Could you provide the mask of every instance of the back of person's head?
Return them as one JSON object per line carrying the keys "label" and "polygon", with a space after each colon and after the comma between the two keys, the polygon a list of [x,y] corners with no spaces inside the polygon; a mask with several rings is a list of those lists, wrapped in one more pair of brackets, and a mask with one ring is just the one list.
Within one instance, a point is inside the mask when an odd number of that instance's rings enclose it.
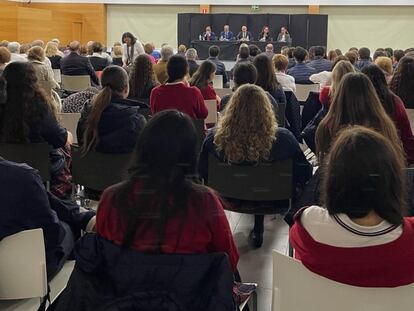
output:
{"label": "back of person's head", "polygon": [[145,53],[151,55],[154,50],[154,49],[151,43],[147,43],[144,45],[144,49]]}
{"label": "back of person's head", "polygon": [[31,45],[27,43],[26,44],[22,44],[20,47],[20,54],[27,54],[28,51],[31,47]]}
{"label": "back of person's head", "polygon": [[357,53],[356,53],[352,51],[349,51],[345,53],[345,55],[351,63],[352,64],[354,65],[357,61],[358,60],[358,56]]}
{"label": "back of person's head", "polygon": [[290,48],[287,46],[285,46],[281,48],[281,54],[287,57],[288,57],[288,53]]}
{"label": "back of person's head", "polygon": [[122,46],[114,46],[112,51],[115,58],[119,58],[122,57],[123,54],[123,50]]}
{"label": "back of person's head", "polygon": [[295,49],[294,47],[290,47],[288,50],[287,55],[289,59],[294,58],[293,54],[295,50]]}
{"label": "back of person's head", "polygon": [[220,52],[220,48],[216,45],[212,45],[211,47],[210,45],[208,52],[209,52],[209,56],[212,57],[218,57],[218,56]]}
{"label": "back of person's head", "polygon": [[400,49],[395,50],[393,52],[393,56],[395,61],[398,62],[400,61],[403,56],[404,58],[404,51]]}
{"label": "back of person's head", "polygon": [[130,94],[129,92],[130,97],[136,99],[143,98],[144,94],[147,90],[147,89],[150,84],[155,85],[155,80],[152,62],[147,54],[142,54],[135,58],[130,75],[129,86],[130,84]]}
{"label": "back of person's head", "polygon": [[320,57],[324,57],[325,55],[325,48],[322,46],[316,46],[314,49],[314,55]]}
{"label": "back of person's head", "polygon": [[257,70],[255,66],[253,64],[249,63],[240,63],[235,66],[233,76],[235,88],[237,88],[245,84],[253,84],[256,82],[257,78]]}
{"label": "back of person's head", "polygon": [[257,78],[255,84],[261,87],[266,91],[273,93],[279,86],[279,84],[276,78],[275,71],[271,61],[267,56],[263,54],[258,54],[254,59],[253,63],[257,70]]}
{"label": "back of person's head", "polygon": [[185,55],[186,55],[187,60],[191,60],[195,61],[196,60],[198,56],[197,57],[197,53],[196,49],[192,48],[191,48],[187,50]]}
{"label": "back of person's head", "polygon": [[43,41],[39,39],[38,40],[34,40],[31,44],[32,47],[37,46],[43,48],[44,48],[45,44],[44,41]]}
{"label": "back of person's head", "polygon": [[335,50],[330,50],[328,53],[327,57],[329,61],[330,60],[332,63],[335,60],[338,55],[337,54]]}
{"label": "back of person's head", "polygon": [[5,40],[1,40],[0,43],[0,47],[6,47],[7,49],[9,42],[10,41]]}
{"label": "back of person's head", "polygon": [[136,41],[137,40],[133,34],[129,32],[125,32],[125,34],[124,32],[121,38],[122,43],[125,43],[125,39],[129,38],[131,40],[131,44],[134,45]]}
{"label": "back of person's head", "polygon": [[272,59],[273,65],[276,71],[284,72],[287,69],[289,60],[288,59],[285,55],[279,54],[275,54]]}
{"label": "back of person's head", "polygon": [[392,58],[393,54],[393,49],[389,47],[387,48],[385,48],[385,52],[387,53],[387,57]]}
{"label": "back of person's head", "polygon": [[182,44],[178,46],[178,53],[182,54],[186,54],[185,53],[187,49],[188,48],[184,45]]}
{"label": "back of person's head", "polygon": [[293,52],[293,57],[294,57],[296,61],[301,62],[305,61],[305,60],[307,56],[308,55],[306,50],[304,48],[300,47],[296,47]]}
{"label": "back of person's head", "polygon": [[[115,190],[115,207],[119,209],[126,224],[126,230],[123,243],[126,247],[130,246],[136,235],[138,228],[150,224],[153,228],[158,228],[154,243],[151,247],[153,251],[158,251],[164,240],[165,229],[170,219],[185,221],[187,214],[189,197],[193,195],[195,189],[202,188],[193,182],[196,171],[197,156],[196,149],[197,136],[193,122],[188,116],[176,110],[167,110],[155,114],[148,122],[140,134],[133,155],[128,180],[118,186]],[[133,190],[140,181],[140,189],[139,193]],[[147,215],[158,215],[152,218]]]}
{"label": "back of person's head", "polygon": [[216,65],[212,62],[207,60],[203,62],[202,63],[197,70],[193,75],[189,81],[190,85],[198,87],[199,89],[203,89],[207,87],[212,80],[212,76],[216,71]]}
{"label": "back of person's head", "polygon": [[0,141],[12,143],[29,143],[29,130],[33,122],[40,122],[44,116],[48,108],[49,103],[43,91],[39,88],[38,81],[33,65],[29,62],[13,62],[6,66],[2,76],[6,82],[6,92],[7,100],[0,112]]}
{"label": "back of person's head", "polygon": [[44,49],[38,46],[33,46],[35,47],[30,48],[28,52],[28,60],[37,61],[43,62],[45,59],[45,53]]}
{"label": "back of person's head", "polygon": [[71,42],[70,42],[69,46],[69,50],[72,52],[80,52],[80,50],[81,46],[79,41],[73,41]]}
{"label": "back of person's head", "polygon": [[348,50],[351,51],[352,51],[358,54],[359,53],[359,49],[356,47],[352,47]]}
{"label": "back of person's head", "polygon": [[11,54],[9,50],[5,47],[0,47],[0,65],[1,65],[5,64],[9,62],[11,58]]}
{"label": "back of person's head", "polygon": [[393,71],[392,65],[392,61],[389,57],[385,56],[380,56],[375,59],[375,64],[383,70],[386,74],[391,75],[392,75]]}
{"label": "back of person's head", "polygon": [[342,79],[334,95],[328,112],[324,119],[320,122],[316,132],[316,143],[317,153],[323,164],[323,159],[328,152],[331,144],[339,132],[342,128],[351,125],[363,125],[374,129],[390,139],[394,146],[394,148],[403,154],[399,137],[393,122],[384,109],[379,99],[375,89],[369,78],[364,73],[348,73]]}
{"label": "back of person's head", "polygon": [[401,98],[406,105],[414,103],[414,57],[408,56],[404,56],[399,62],[392,79],[390,85],[392,91]]}
{"label": "back of person's head", "polygon": [[343,55],[342,51],[339,49],[335,49],[335,51],[339,57],[340,56]]}
{"label": "back of person's head", "polygon": [[388,115],[392,116],[394,112],[394,97],[389,89],[383,70],[378,66],[373,64],[369,64],[371,65],[366,66],[361,70],[371,81],[384,108]]}
{"label": "back of person's head", "polygon": [[360,58],[362,60],[368,60],[370,57],[370,53],[371,53],[369,49],[365,47],[363,47],[358,50],[359,59]]}
{"label": "back of person's head", "polygon": [[105,68],[102,73],[101,82],[102,89],[99,94],[94,97],[92,101],[92,108],[88,117],[86,129],[84,135],[84,144],[82,148],[85,153],[89,151],[99,142],[98,125],[104,110],[111,104],[111,100],[113,96],[123,97],[127,97],[129,90],[128,74],[123,67],[112,65]]}
{"label": "back of person's head", "polygon": [[9,49],[10,53],[15,53],[19,54],[20,52],[20,43],[16,42],[10,42],[7,47]]}
{"label": "back of person's head", "polygon": [[314,60],[315,54],[315,46],[311,46],[308,51],[307,54],[308,58],[310,61]]}
{"label": "back of person's head", "polygon": [[355,69],[353,65],[348,61],[343,60],[336,63],[335,64],[332,70],[331,83],[329,93],[330,96],[333,97],[343,77],[348,73],[354,73]]}
{"label": "back of person's head", "polygon": [[414,48],[408,48],[404,50],[404,54],[411,53],[409,52],[414,52]]}
{"label": "back of person's head", "polygon": [[342,55],[339,55],[334,61],[332,65],[332,69],[341,61],[349,61],[349,60],[346,56]]}
{"label": "back of person's head", "polygon": [[60,42],[60,40],[58,38],[54,38],[49,41],[50,42],[54,42],[59,48]]}
{"label": "back of person's head", "polygon": [[390,140],[374,130],[360,126],[353,126],[342,131],[333,144],[327,159],[327,166],[323,172],[321,194],[323,204],[327,209],[330,215],[345,214],[352,219],[363,218],[373,212],[393,225],[400,225],[403,221],[403,214],[406,208],[406,184],[403,170],[405,165],[403,156],[396,150]]}
{"label": "back of person's head", "polygon": [[58,46],[55,42],[51,41],[50,41],[46,44],[45,49],[45,54],[47,57],[51,57],[57,55],[58,53]]}
{"label": "back of person's head", "polygon": [[168,45],[166,45],[162,47],[160,52],[161,56],[161,58],[163,61],[167,61],[171,58],[170,57],[174,55],[174,52],[172,47]]}
{"label": "back of person's head", "polygon": [[187,60],[183,56],[179,55],[174,55],[169,58],[169,60],[167,64],[167,70],[168,78],[167,82],[171,83],[175,81],[184,79],[188,72],[189,71],[188,64]]}
{"label": "back of person's head", "polygon": [[101,43],[96,41],[95,40],[92,44],[91,48],[93,53],[102,53],[103,51],[103,47]]}
{"label": "back of person's head", "polygon": [[242,59],[247,59],[250,55],[249,45],[248,47],[246,44],[242,44],[241,46],[240,44],[239,51],[239,58]]}
{"label": "back of person's head", "polygon": [[218,151],[224,155],[225,160],[231,163],[240,163],[245,161],[256,162],[264,159],[268,159],[274,141],[277,128],[277,122],[269,98],[263,89],[254,85],[248,84],[238,88],[231,98],[218,122],[214,142]]}
{"label": "back of person's head", "polygon": [[250,56],[254,57],[261,53],[261,51],[257,45],[252,44],[250,45],[249,46],[249,52]]}
{"label": "back of person's head", "polygon": [[373,55],[373,61],[375,62],[376,59],[380,57],[388,57],[388,54],[383,50],[376,50]]}

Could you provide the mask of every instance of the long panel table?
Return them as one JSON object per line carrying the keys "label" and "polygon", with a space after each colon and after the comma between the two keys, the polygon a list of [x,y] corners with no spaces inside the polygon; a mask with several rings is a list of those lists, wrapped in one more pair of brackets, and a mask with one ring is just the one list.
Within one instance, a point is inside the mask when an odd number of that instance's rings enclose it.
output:
{"label": "long panel table", "polygon": [[236,60],[238,53],[240,44],[244,43],[249,44],[254,44],[258,46],[263,53],[265,50],[265,46],[270,43],[273,44],[275,53],[280,53],[282,47],[290,45],[286,42],[274,42],[252,41],[247,41],[243,42],[237,41],[205,41],[195,40],[191,42],[191,46],[197,50],[198,55],[199,59],[204,59],[208,58],[208,50],[210,46],[215,45],[220,46],[220,54],[219,56],[220,60],[225,60],[232,61]]}

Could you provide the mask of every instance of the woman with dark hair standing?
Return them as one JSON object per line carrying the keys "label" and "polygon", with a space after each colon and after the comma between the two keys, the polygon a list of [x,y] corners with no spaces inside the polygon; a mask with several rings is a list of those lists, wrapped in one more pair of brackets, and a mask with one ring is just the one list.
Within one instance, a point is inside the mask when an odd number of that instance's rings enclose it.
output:
{"label": "woman with dark hair standing", "polygon": [[149,100],[152,89],[158,85],[156,81],[152,63],[148,55],[144,54],[139,56],[135,59],[130,75],[129,84],[130,88],[129,97],[130,99],[139,100],[144,100],[149,102]]}
{"label": "woman with dark hair standing", "polygon": [[400,98],[391,92],[388,85],[383,71],[376,65],[371,64],[362,69],[362,73],[366,74],[370,79],[386,112],[393,120],[403,145],[408,164],[414,164],[414,138],[411,127],[404,104]]}
{"label": "woman with dark hair standing", "polygon": [[121,39],[123,46],[123,62],[124,66],[128,67],[128,66],[132,65],[136,57],[140,55],[145,53],[142,43],[135,38],[135,36],[129,32],[127,32],[122,35],[122,39]]}
{"label": "woman with dark hair standing", "polygon": [[203,96],[204,100],[217,100],[217,109],[220,109],[219,104],[221,99],[217,95],[212,84],[213,78],[214,80],[216,70],[216,66],[213,62],[206,60],[200,66],[189,81],[189,84],[198,88]]}
{"label": "woman with dark hair standing", "polygon": [[404,103],[405,107],[410,109],[414,109],[414,58],[410,56],[404,56],[399,62],[392,79],[390,83],[390,87],[393,92],[401,98]]}
{"label": "woman with dark hair standing", "polygon": [[97,233],[115,244],[147,253],[166,253],[195,254],[223,252],[228,255],[231,268],[236,271],[239,257],[221,201],[212,190],[195,182],[197,160],[196,145],[197,136],[192,120],[184,114],[175,110],[159,112],[148,123],[139,137],[127,180],[105,190],[100,201],[97,214]]}
{"label": "woman with dark hair standing", "polygon": [[126,99],[129,93],[129,84],[127,72],[122,67],[116,66],[108,66],[103,71],[101,79],[102,90],[92,100],[85,103],[77,128],[77,132],[78,142],[82,149],[85,153],[94,149],[99,152],[106,153],[128,153],[133,151],[139,134],[146,122],[144,116],[140,114],[139,107],[132,102]]}
{"label": "woman with dark hair standing", "polygon": [[46,142],[54,148],[50,151],[51,169],[51,191],[60,198],[71,196],[71,175],[69,169],[71,161],[70,154],[70,145],[73,141],[72,134],[60,126],[57,120],[56,114],[57,114],[56,108],[51,101],[40,88],[34,67],[31,63],[16,62],[8,65],[3,72],[3,77],[6,81],[7,85],[6,92],[7,94],[5,103],[0,105],[0,141],[7,143],[33,143]]}
{"label": "woman with dark hair standing", "polygon": [[[322,206],[313,206],[300,210],[295,217],[295,223],[289,233],[290,241],[295,251],[295,257],[301,261],[303,265],[313,272],[338,282],[365,287],[395,287],[414,283],[414,217],[404,217],[406,210],[406,182],[404,176],[405,161],[401,152],[395,148],[395,144],[376,130],[358,126],[343,129],[338,135],[324,163],[326,166],[322,174]],[[353,79],[355,75],[349,74],[346,80]],[[336,100],[330,109],[336,107]]]}

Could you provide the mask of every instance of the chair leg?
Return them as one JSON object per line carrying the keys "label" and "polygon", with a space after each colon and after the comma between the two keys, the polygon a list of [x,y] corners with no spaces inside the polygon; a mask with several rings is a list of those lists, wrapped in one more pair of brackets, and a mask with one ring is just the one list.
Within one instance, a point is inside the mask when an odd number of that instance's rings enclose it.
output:
{"label": "chair leg", "polygon": [[251,298],[252,304],[251,302],[252,306],[252,311],[257,311],[257,291],[254,291],[252,294],[252,300]]}

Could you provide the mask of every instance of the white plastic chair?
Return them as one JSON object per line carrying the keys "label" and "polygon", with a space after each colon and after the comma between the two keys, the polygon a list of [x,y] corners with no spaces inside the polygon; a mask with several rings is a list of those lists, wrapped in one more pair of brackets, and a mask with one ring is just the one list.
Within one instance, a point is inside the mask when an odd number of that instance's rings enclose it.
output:
{"label": "white plastic chair", "polygon": [[298,261],[277,252],[273,250],[273,274],[272,307],[273,311],[344,311],[403,311],[412,310],[413,306],[412,298],[414,295],[414,284],[395,288],[370,288],[351,286],[333,281],[318,275],[310,271]]}
{"label": "white plastic chair", "polygon": [[59,69],[53,69],[54,79],[56,82],[60,84],[62,81],[61,74],[61,70]]}
{"label": "white plastic chair", "polygon": [[217,95],[221,98],[225,97],[224,96],[232,94],[232,89],[228,88],[222,88],[220,89],[216,88],[215,91]]}
{"label": "white plastic chair", "polygon": [[73,143],[76,144],[78,143],[76,132],[77,125],[80,118],[80,113],[61,113],[59,114],[60,124],[73,134]]}
{"label": "white plastic chair", "polygon": [[215,76],[212,82],[213,83],[213,87],[216,89],[222,89],[223,87],[223,76],[221,75],[215,75]]}
{"label": "white plastic chair", "polygon": [[204,100],[205,104],[208,110],[208,115],[204,122],[207,124],[213,124],[217,123],[217,101],[215,100]]}
{"label": "white plastic chair", "polygon": [[320,85],[318,84],[296,84],[296,92],[294,92],[296,97],[299,102],[304,102],[306,101],[308,97],[310,92],[319,92],[320,90]]}
{"label": "white plastic chair", "polygon": [[90,87],[91,87],[91,80],[89,75],[71,76],[65,75],[61,75],[62,87],[64,90],[72,92],[78,92],[83,91]]}

